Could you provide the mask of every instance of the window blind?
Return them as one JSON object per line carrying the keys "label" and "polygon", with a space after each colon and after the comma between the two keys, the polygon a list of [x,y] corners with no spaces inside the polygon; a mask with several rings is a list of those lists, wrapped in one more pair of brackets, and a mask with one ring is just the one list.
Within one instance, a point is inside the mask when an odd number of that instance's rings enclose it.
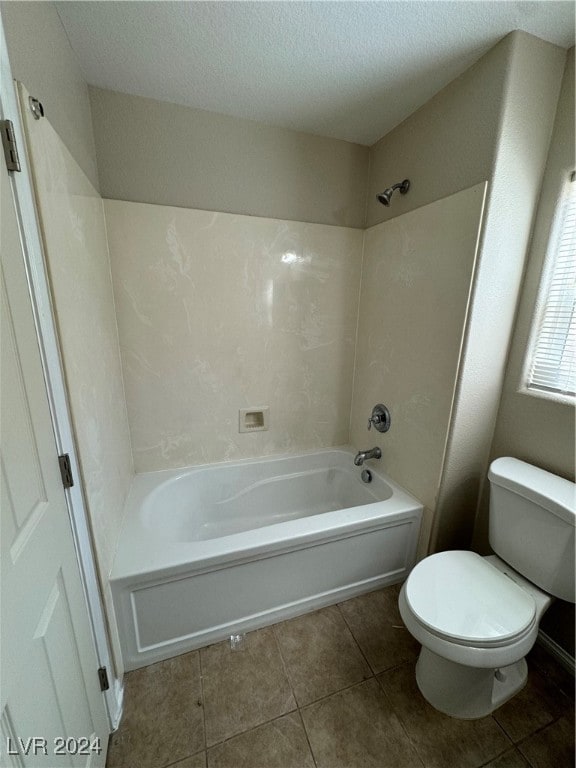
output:
{"label": "window blind", "polygon": [[574,395],[576,391],[576,184],[573,173],[571,182],[561,203],[554,235],[554,239],[551,243],[553,264],[547,288],[544,308],[537,331],[529,373],[528,388],[570,395]]}

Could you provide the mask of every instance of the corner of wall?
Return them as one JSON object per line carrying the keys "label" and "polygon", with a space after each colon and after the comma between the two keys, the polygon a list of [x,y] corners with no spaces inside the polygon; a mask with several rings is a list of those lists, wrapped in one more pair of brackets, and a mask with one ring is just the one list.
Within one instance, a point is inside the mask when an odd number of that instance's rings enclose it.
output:
{"label": "corner of wall", "polygon": [[[509,35],[498,43],[471,67],[437,93],[419,109],[370,148],[370,173],[367,205],[366,226],[369,227],[465,189],[489,179],[494,157],[496,137],[502,106],[503,93],[514,39]],[[397,198],[393,207],[386,208],[375,201],[376,195],[381,189],[407,177],[411,179],[410,193],[402,198]]]}
{"label": "corner of wall", "polygon": [[564,50],[525,33],[514,33],[506,38],[510,43],[510,57],[503,94],[479,264],[467,326],[465,346],[434,528],[433,549],[438,550],[470,546],[480,491],[487,468],[500,400],[508,352],[534,214],[538,199],[554,122],[565,57]]}
{"label": "corner of wall", "polygon": [[[490,453],[490,459],[505,455],[512,455],[566,477],[574,478],[574,418],[573,407],[559,402],[529,396],[518,391],[522,368],[551,225],[562,175],[574,167],[575,160],[574,139],[574,47],[567,54],[562,83],[536,218],[532,240],[529,247],[526,267],[514,329],[512,336],[504,383]],[[488,487],[485,479],[477,511],[473,542],[474,548],[480,551],[488,547]]]}
{"label": "corner of wall", "polygon": [[99,188],[94,135],[87,85],[83,77],[77,57],[70,44],[54,3],[50,2],[2,2],[1,9],[12,72],[15,79],[23,83],[27,90],[42,102],[46,113],[59,135],[94,187]]}

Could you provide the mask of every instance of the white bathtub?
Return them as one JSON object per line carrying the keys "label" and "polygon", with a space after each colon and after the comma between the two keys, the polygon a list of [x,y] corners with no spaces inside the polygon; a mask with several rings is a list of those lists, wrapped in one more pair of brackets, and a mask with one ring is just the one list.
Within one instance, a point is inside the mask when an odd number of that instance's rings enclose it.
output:
{"label": "white bathtub", "polygon": [[379,461],[366,462],[373,474],[372,483],[363,484],[349,448],[136,475],[129,496],[111,579],[125,668],[131,670],[222,639],[230,635],[261,627],[405,579],[414,563],[422,510],[421,504],[378,470]]}

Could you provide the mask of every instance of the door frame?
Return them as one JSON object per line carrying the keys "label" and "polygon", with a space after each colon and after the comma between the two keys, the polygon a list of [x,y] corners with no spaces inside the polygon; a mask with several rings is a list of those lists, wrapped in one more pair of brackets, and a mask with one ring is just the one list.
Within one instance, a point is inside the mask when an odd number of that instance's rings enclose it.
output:
{"label": "door frame", "polygon": [[93,542],[88,520],[70,411],[43,250],[17,92],[9,62],[3,21],[0,13],[0,118],[12,120],[22,172],[9,173],[22,240],[26,271],[52,421],[58,454],[69,454],[75,484],[65,492],[69,516],[99,666],[107,669],[110,687],[103,694],[112,732],[118,727],[122,711],[123,686],[113,662],[99,579],[96,566]]}

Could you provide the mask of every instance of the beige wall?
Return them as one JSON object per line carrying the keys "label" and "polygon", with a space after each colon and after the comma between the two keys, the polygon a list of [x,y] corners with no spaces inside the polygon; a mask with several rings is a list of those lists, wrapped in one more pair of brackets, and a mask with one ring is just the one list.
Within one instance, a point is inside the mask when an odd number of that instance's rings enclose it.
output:
{"label": "beige wall", "polygon": [[490,448],[495,428],[507,356],[533,218],[545,166],[566,55],[564,50],[524,33],[513,33],[493,168],[491,174],[480,252],[452,418],[432,543],[434,549],[440,550],[470,546],[479,493],[488,468]]}
{"label": "beige wall", "polygon": [[[507,455],[514,456],[573,480],[575,471],[575,414],[573,405],[520,392],[523,367],[534,309],[552,221],[561,185],[575,168],[574,91],[574,47],[568,55],[542,189],[514,333],[491,453],[491,459]],[[564,648],[574,655],[574,606],[559,601],[552,606],[542,623],[543,629]],[[488,551],[488,485],[485,481],[475,526],[474,545],[479,552]]]}
{"label": "beige wall", "polygon": [[369,151],[367,147],[158,101],[90,87],[101,191],[105,198],[353,227],[363,227],[366,198],[366,180]]}
{"label": "beige wall", "polygon": [[29,92],[43,103],[46,115],[94,187],[98,190],[98,179],[90,105],[87,86],[81,74],[75,54],[70,45],[54,5],[50,2],[1,2],[0,6],[12,72],[15,79],[23,83]]}
{"label": "beige wall", "polygon": [[[505,86],[514,35],[509,35],[464,73],[453,81],[371,148],[366,225],[369,227],[489,179],[497,146],[499,122],[505,96]],[[376,200],[377,192],[407,177],[411,180],[411,189],[404,197],[396,192],[391,206],[385,207]]]}
{"label": "beige wall", "polygon": [[573,480],[575,471],[574,405],[537,397],[520,392],[521,376],[542,269],[555,209],[562,186],[575,168],[574,91],[574,49],[571,49],[566,65],[546,170],[522,293],[522,297],[517,317],[492,449],[492,456],[512,455]]}
{"label": "beige wall", "polygon": [[[102,200],[47,119],[35,120],[30,112],[25,109],[24,117],[41,228],[63,361],[73,426],[78,449],[84,490],[95,544],[96,558],[109,618],[113,622],[112,605],[108,579],[118,538],[125,500],[133,475],[132,460],[123,386]],[[28,93],[21,88],[21,100],[26,104]],[[116,662],[121,672],[120,657],[116,643]]]}
{"label": "beige wall", "polygon": [[[479,185],[368,229],[365,234],[353,401],[351,415],[351,442],[361,450],[378,445],[383,451],[382,465],[389,474],[417,497],[426,507],[422,540],[426,544],[439,490],[469,296],[474,269],[486,184]],[[383,402],[391,410],[392,426],[387,433],[367,432],[367,421],[374,405]]]}
{"label": "beige wall", "polygon": [[[153,205],[106,200],[105,207],[135,466],[138,472],[323,447],[347,443],[362,249],[362,232],[356,229]],[[269,431],[239,434],[238,410],[269,405]]]}

